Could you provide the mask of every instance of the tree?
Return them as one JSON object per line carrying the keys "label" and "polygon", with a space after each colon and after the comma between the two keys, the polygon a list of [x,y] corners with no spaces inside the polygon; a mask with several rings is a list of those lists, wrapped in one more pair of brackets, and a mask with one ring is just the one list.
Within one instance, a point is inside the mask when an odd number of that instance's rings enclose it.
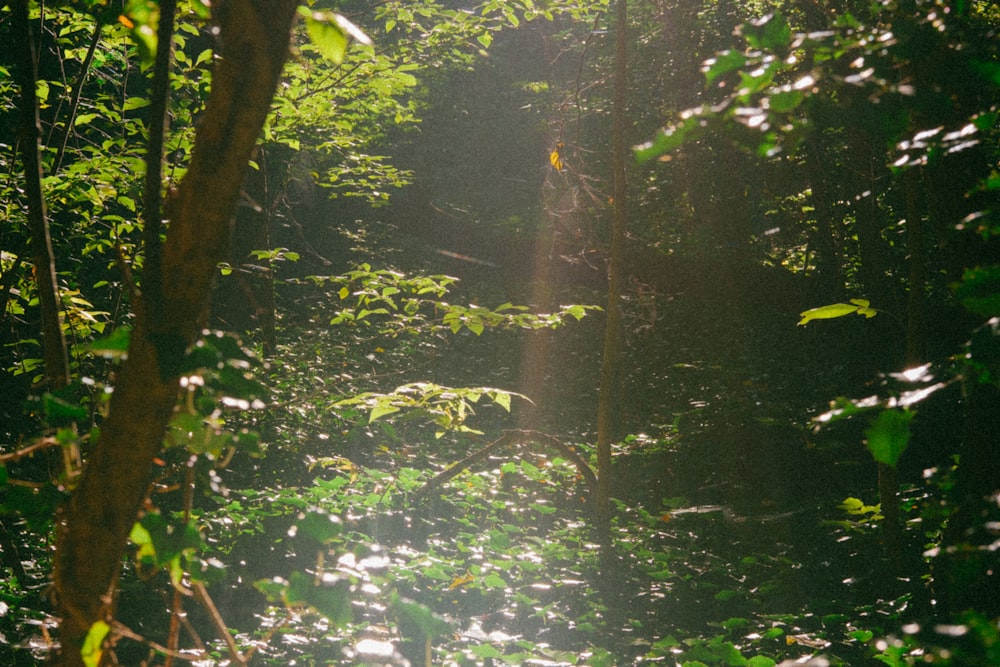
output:
{"label": "tree", "polygon": [[[251,153],[261,131],[287,54],[296,1],[260,2],[237,0],[224,4],[213,18],[218,24],[221,47],[213,74],[213,85],[197,135],[195,151],[186,176],[166,201],[165,216],[169,226],[161,262],[146,279],[146,284],[158,284],[158,289],[143,295],[129,345],[128,358],[120,370],[107,417],[81,479],[58,519],[53,594],[61,620],[60,665],[82,665],[82,649],[100,652],[100,642],[87,644],[88,636],[101,638],[114,609],[114,587],[119,575],[121,555],[151,481],[153,464],[177,398],[179,373],[184,355],[204,326],[216,265],[225,258],[231,221]],[[158,243],[147,235],[147,243]]]}
{"label": "tree", "polygon": [[626,144],[625,131],[627,102],[628,12],[626,0],[617,0],[616,15],[613,141],[613,215],[609,261],[607,316],[605,327],[597,424],[597,465],[598,469],[597,506],[597,522],[604,546],[609,548],[611,515],[610,494],[612,470],[611,459],[611,445],[614,434],[615,407],[620,386],[619,381],[621,350],[621,304],[624,267],[624,246],[627,220]]}

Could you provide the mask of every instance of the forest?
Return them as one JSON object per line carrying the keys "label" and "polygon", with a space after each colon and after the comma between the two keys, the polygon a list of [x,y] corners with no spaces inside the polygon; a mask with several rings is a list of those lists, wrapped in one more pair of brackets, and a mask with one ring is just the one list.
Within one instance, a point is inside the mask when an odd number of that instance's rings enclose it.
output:
{"label": "forest", "polygon": [[695,667],[1000,666],[1000,6],[982,0],[15,0],[0,3],[0,636],[0,665],[77,667],[371,666]]}

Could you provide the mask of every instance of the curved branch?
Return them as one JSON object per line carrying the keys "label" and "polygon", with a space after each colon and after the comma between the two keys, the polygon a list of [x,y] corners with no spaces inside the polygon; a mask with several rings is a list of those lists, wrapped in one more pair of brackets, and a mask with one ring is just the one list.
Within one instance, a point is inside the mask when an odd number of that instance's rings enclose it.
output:
{"label": "curved branch", "polygon": [[462,472],[485,460],[497,450],[510,445],[527,445],[533,443],[540,443],[554,448],[574,464],[592,493],[597,487],[598,480],[589,464],[571,448],[553,436],[536,431],[519,429],[505,432],[502,436],[441,472],[416,491],[413,497],[414,501],[418,501]]}

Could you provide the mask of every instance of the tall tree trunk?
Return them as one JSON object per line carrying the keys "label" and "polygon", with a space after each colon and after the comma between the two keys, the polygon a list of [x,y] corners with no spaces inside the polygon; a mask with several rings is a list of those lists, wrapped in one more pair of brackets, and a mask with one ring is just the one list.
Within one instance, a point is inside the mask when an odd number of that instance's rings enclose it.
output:
{"label": "tall tree trunk", "polygon": [[230,0],[217,6],[221,51],[212,78],[212,89],[196,139],[196,146],[188,172],[166,206],[169,227],[160,269],[161,294],[142,297],[127,359],[120,370],[106,421],[78,486],[58,516],[52,597],[61,620],[61,649],[55,664],[75,667],[83,664],[81,648],[93,623],[111,618],[115,607],[114,591],[129,533],[152,480],[152,465],[176,401],[179,363],[205,323],[212,282],[218,262],[225,258],[230,234],[230,224],[248,162],[264,122],[288,51],[290,30],[298,0]]}
{"label": "tall tree trunk", "polygon": [[615,408],[619,385],[619,366],[621,342],[621,297],[623,270],[623,255],[626,221],[626,207],[625,126],[627,78],[627,0],[616,0],[616,51],[613,99],[614,105],[613,136],[613,214],[606,321],[600,382],[597,427],[597,463],[598,473],[597,496],[598,527],[604,546],[610,546],[610,518],[611,447],[615,418]]}
{"label": "tall tree trunk", "polygon": [[811,241],[815,251],[815,262],[821,290],[831,295],[839,296],[844,290],[844,273],[839,250],[839,236],[837,232],[836,205],[835,198],[827,182],[829,176],[828,163],[821,129],[815,129],[805,144],[805,159],[817,224],[817,230]]}
{"label": "tall tree trunk", "polygon": [[36,88],[36,55],[28,8],[28,0],[19,0],[11,3],[15,25],[13,31],[18,41],[15,46],[17,62],[17,79],[21,90],[20,109],[22,114],[19,135],[20,150],[24,167],[32,254],[38,291],[46,381],[49,389],[57,389],[67,385],[70,377],[68,357],[61,319],[61,307],[46,208],[41,182],[42,177],[39,149],[40,134]]}

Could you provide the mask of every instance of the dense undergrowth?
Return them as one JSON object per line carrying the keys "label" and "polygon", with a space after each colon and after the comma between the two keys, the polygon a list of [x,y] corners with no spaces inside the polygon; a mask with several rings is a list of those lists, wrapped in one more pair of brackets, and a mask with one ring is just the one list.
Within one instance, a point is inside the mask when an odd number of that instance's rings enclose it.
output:
{"label": "dense undergrowth", "polygon": [[[590,459],[592,397],[576,387],[592,385],[596,322],[593,317],[549,331],[499,330],[473,331],[410,320],[411,331],[328,323],[345,297],[336,288],[286,317],[292,322],[274,358],[257,372],[269,388],[267,402],[232,416],[231,430],[259,432],[259,445],[225,460],[190,462],[185,447],[166,451],[164,469],[188,470],[199,491],[187,502],[165,480],[153,514],[179,526],[188,512],[200,535],[172,551],[207,591],[230,633],[231,646],[213,638],[216,618],[188,602],[189,630],[215,659],[198,664],[224,664],[235,650],[254,664],[586,664],[771,665],[815,654],[834,665],[907,664],[939,641],[948,644],[954,664],[988,664],[994,650],[988,622],[970,618],[971,637],[919,625],[930,613],[930,565],[917,555],[902,579],[889,573],[878,539],[873,470],[854,433],[815,433],[808,422],[850,368],[833,364],[823,369],[803,367],[816,343],[779,312],[715,321],[683,301],[671,300],[659,321],[631,337],[622,439],[616,448],[613,547],[602,552],[593,531],[590,482],[563,447]],[[115,651],[120,664],[138,664],[168,640],[171,566],[142,560],[142,553],[123,582],[120,617],[127,631]],[[47,549],[33,554],[39,572],[7,580],[2,616],[10,664],[29,664],[46,652],[42,599]],[[529,403],[514,393],[499,401],[488,387],[516,387],[520,350],[539,334],[551,337],[550,403],[533,414],[545,431],[526,430],[518,415]],[[946,474],[912,479],[905,497],[911,554],[933,546],[939,528],[934,513]],[[419,379],[423,387],[486,386],[484,391],[444,390],[442,402],[402,405],[396,410],[349,397],[387,395]],[[719,329],[738,323],[741,344],[733,347],[719,331],[705,331],[712,321]],[[970,643],[970,658],[957,659],[956,641]],[[460,419],[448,400],[464,404]],[[767,342],[786,341],[769,355]]]}
{"label": "dense undergrowth", "polygon": [[[218,431],[245,434],[236,455],[189,459],[190,439],[164,453],[162,480],[143,525],[156,535],[155,516],[178,528],[188,514],[196,536],[169,549],[152,537],[154,557],[143,556],[141,535],[121,592],[122,637],[114,651],[119,664],[139,664],[166,644],[170,630],[170,574],[202,582],[216,612],[187,601],[185,622],[202,664],[225,664],[235,653],[260,665],[380,664],[747,665],[761,667],[812,655],[832,665],[910,664],[926,653],[938,664],[991,664],[996,629],[983,618],[970,617],[961,636],[949,625],[932,626],[931,565],[918,555],[935,545],[941,526],[935,511],[948,480],[947,469],[908,479],[904,498],[911,563],[894,575],[881,555],[873,469],[856,431],[814,431],[809,420],[854,373],[849,356],[837,357],[836,334],[825,342],[794,327],[794,316],[778,308],[713,319],[684,299],[668,299],[653,324],[632,313],[621,439],[615,449],[613,546],[602,551],[592,527],[592,490],[575,457],[591,460],[593,395],[579,387],[594,385],[598,316],[538,330],[434,324],[447,307],[417,305],[389,327],[390,313],[376,313],[369,324],[343,316],[347,297],[338,284],[295,307],[302,285],[288,285],[285,342],[242,390],[244,396],[268,388],[266,401],[218,418]],[[36,569],[6,581],[1,618],[10,664],[31,664],[48,651],[43,599],[48,551],[42,544],[20,560]],[[549,337],[548,404],[532,406],[516,393],[520,354],[536,335]],[[195,403],[235,386],[210,371]],[[460,283],[434,293],[454,304],[465,299]],[[244,355],[220,337],[213,345],[240,360]],[[832,363],[810,366],[820,342]],[[394,402],[419,383],[416,402]],[[221,618],[231,644],[217,638]],[[740,344],[722,334],[736,326]],[[380,280],[410,281],[395,272]],[[178,493],[190,481],[196,493]],[[520,418],[531,407],[532,425]]]}

